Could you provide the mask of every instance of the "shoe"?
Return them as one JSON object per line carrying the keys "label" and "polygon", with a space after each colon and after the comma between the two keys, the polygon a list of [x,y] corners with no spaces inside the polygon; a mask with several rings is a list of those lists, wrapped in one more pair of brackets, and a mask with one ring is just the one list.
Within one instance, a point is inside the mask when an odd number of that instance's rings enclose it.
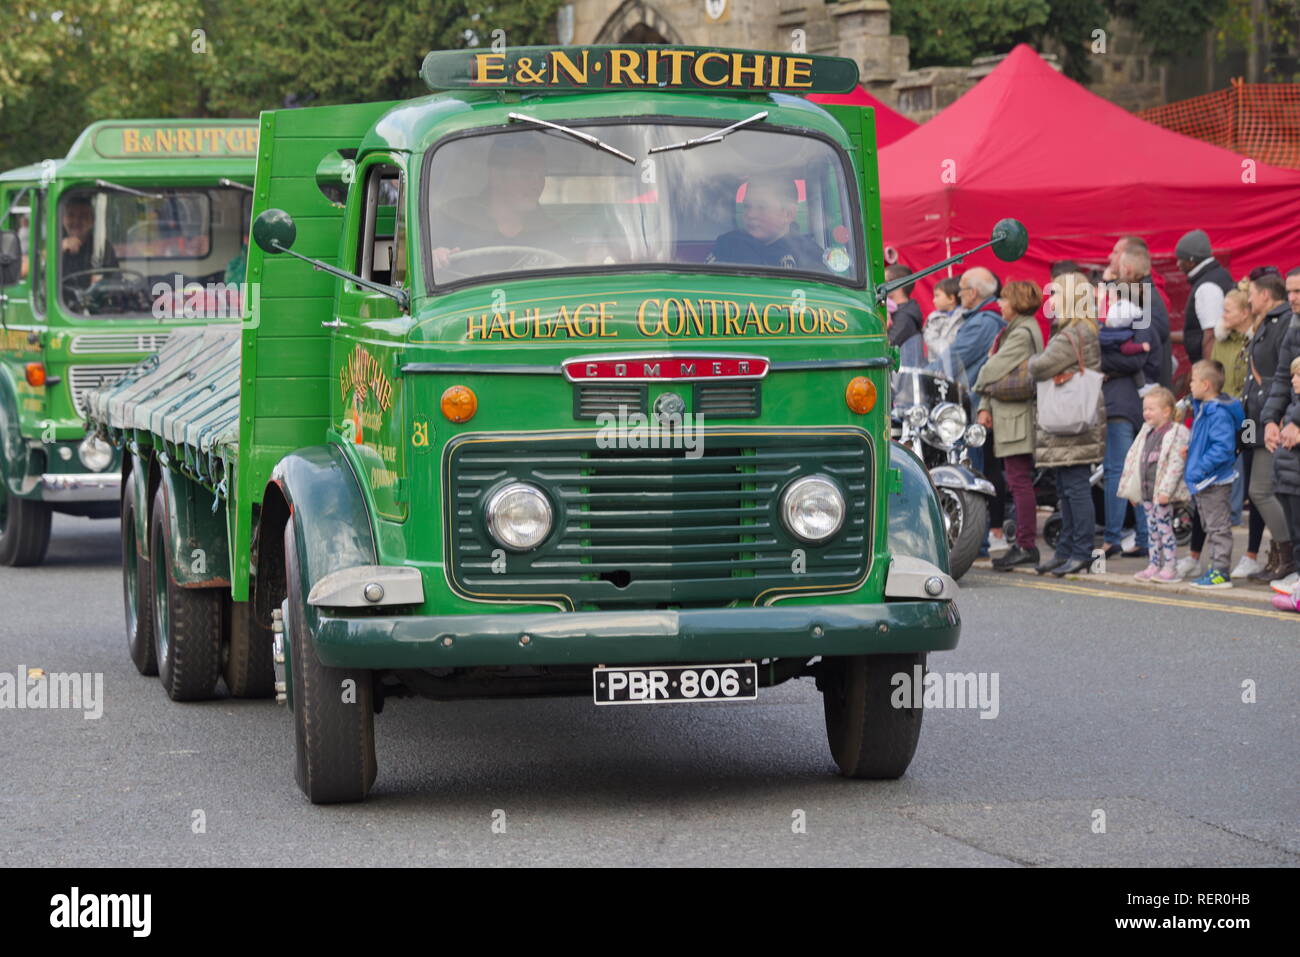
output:
{"label": "shoe", "polygon": [[1061,565],[1068,561],[1068,559],[1062,559],[1054,555],[1048,557],[1046,560],[1035,566],[1034,572],[1039,575],[1045,575]]}
{"label": "shoe", "polygon": [[987,544],[988,551],[991,553],[1005,552],[1012,548],[1005,536],[998,536],[990,533]]}
{"label": "shoe", "polygon": [[1217,569],[1211,568],[1190,584],[1194,587],[1205,589],[1228,589],[1233,587],[1232,582],[1223,572]]}
{"label": "shoe", "polygon": [[1122,545],[1116,544],[1108,544],[1104,551],[1104,556],[1107,558],[1111,558],[1119,556],[1123,554],[1123,549]]}
{"label": "shoe", "polygon": [[1284,577],[1270,582],[1270,587],[1276,592],[1280,594],[1289,594],[1298,581],[1300,581],[1300,574],[1294,572]]}
{"label": "shoe", "polygon": [[1145,582],[1153,579],[1161,571],[1160,567],[1153,564],[1151,564],[1133,576],[1136,580]]}
{"label": "shoe", "polygon": [[1121,552],[1122,557],[1129,558],[1145,558],[1149,557],[1149,548],[1132,548],[1134,549],[1126,550]]}
{"label": "shoe", "polygon": [[1250,578],[1250,576],[1266,567],[1258,561],[1247,556],[1243,555],[1231,572],[1229,578],[1234,579]]}
{"label": "shoe", "polygon": [[1006,550],[1000,557],[993,560],[991,565],[994,569],[1006,571],[1016,566],[1023,565],[1037,565],[1040,560],[1039,550],[1035,547],[1024,549],[1017,545]]}
{"label": "shoe", "polygon": [[[1247,576],[1248,580],[1261,583],[1266,583],[1278,578],[1284,577],[1285,573],[1279,575],[1282,559],[1282,549],[1275,541],[1271,541],[1267,559],[1263,566]],[[1289,542],[1286,546],[1289,550]],[[1288,561],[1290,557],[1288,553]]]}
{"label": "shoe", "polygon": [[1293,612],[1300,611],[1300,607],[1298,607],[1296,598],[1291,594],[1276,594],[1271,597],[1271,602],[1273,607],[1279,610],[1289,611]]}
{"label": "shoe", "polygon": [[1179,560],[1175,566],[1176,572],[1179,578],[1199,577],[1200,573],[1200,562],[1198,558],[1188,556]]}
{"label": "shoe", "polygon": [[1050,573],[1056,577],[1062,578],[1070,574],[1083,574],[1088,573],[1092,563],[1092,559],[1074,559],[1066,562],[1053,569]]}
{"label": "shoe", "polygon": [[1159,570],[1159,572],[1150,579],[1154,583],[1165,584],[1177,582],[1182,580],[1182,576],[1180,576],[1174,567],[1164,567]]}

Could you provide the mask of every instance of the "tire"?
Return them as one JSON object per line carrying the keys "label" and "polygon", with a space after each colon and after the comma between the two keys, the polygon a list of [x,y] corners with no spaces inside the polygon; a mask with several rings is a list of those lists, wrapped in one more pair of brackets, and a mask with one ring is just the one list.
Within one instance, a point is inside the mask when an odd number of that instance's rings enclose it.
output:
{"label": "tire", "polygon": [[[300,575],[292,518],[287,524],[284,534],[287,592],[285,626],[289,633],[293,709],[296,739],[296,781],[312,804],[356,802],[364,799],[378,774],[374,741],[373,689],[370,671],[330,668],[321,663],[307,632],[303,586]],[[353,681],[355,701],[345,703],[343,689],[345,681]]]}
{"label": "tire", "polygon": [[140,555],[136,535],[136,517],[138,509],[134,482],[127,477],[122,501],[121,532],[123,575],[123,594],[129,655],[140,675],[153,676],[158,674],[157,660],[154,636],[153,581],[150,563]]}
{"label": "tire", "polygon": [[172,561],[167,533],[167,504],[161,484],[156,492],[150,522],[150,568],[153,587],[154,641],[159,680],[172,701],[204,700],[212,697],[221,672],[223,595],[221,589],[190,589],[178,587],[170,572]]}
{"label": "tire", "polygon": [[926,655],[921,653],[823,658],[816,682],[822,691],[828,745],[841,774],[846,777],[861,779],[895,779],[903,775],[909,766],[918,743],[923,715],[923,708],[894,707],[890,699],[895,691],[890,679],[897,673],[906,673],[911,679],[918,664],[924,674]]}
{"label": "tire", "polygon": [[1046,545],[1054,551],[1060,538],[1063,521],[1060,513],[1053,513],[1044,524],[1043,535]]}
{"label": "tire", "polygon": [[1173,527],[1177,546],[1185,547],[1190,543],[1192,535],[1193,517],[1190,507],[1183,502],[1175,506],[1173,514]]}
{"label": "tire", "polygon": [[39,565],[44,561],[49,545],[52,518],[52,512],[45,502],[13,497],[3,485],[3,477],[0,475],[0,565],[11,567],[26,567]]}
{"label": "tire", "polygon": [[985,535],[988,516],[988,506],[984,496],[952,489],[940,488],[938,492],[941,510],[944,515],[949,551],[949,574],[955,579],[960,579],[970,568],[977,556]]}
{"label": "tire", "polygon": [[274,694],[272,631],[257,623],[252,602],[234,602],[226,592],[224,598],[227,640],[223,655],[223,678],[230,695],[241,698],[267,698]]}

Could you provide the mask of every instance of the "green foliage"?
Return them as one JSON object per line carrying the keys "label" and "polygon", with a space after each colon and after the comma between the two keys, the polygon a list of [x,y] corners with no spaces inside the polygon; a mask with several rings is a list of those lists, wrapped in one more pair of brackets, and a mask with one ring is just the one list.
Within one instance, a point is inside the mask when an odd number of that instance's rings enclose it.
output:
{"label": "green foliage", "polygon": [[1200,50],[1209,29],[1228,9],[1228,0],[1105,0],[1111,12],[1128,20],[1158,58],[1171,59],[1189,50]]}
{"label": "green foliage", "polygon": [[249,116],[293,102],[301,105],[405,98],[427,92],[417,75],[421,60],[429,50],[492,45],[493,31],[502,30],[509,46],[552,41],[558,0],[430,0],[415,4],[359,3],[354,0],[9,0],[0,37],[0,170],[64,155],[78,133],[92,120],[113,117]]}

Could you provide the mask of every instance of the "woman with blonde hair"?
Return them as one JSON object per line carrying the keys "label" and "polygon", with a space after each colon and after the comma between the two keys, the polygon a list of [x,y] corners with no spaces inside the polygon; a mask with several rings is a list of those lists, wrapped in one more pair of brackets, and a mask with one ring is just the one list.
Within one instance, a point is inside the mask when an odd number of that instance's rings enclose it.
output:
{"label": "woman with blonde hair", "polygon": [[[1035,567],[1039,574],[1050,572],[1057,577],[1086,571],[1090,568],[1096,523],[1089,478],[1092,465],[1104,458],[1106,425],[1104,400],[1099,393],[1094,423],[1078,434],[1048,433],[1037,423],[1034,456],[1036,465],[1054,470],[1062,526],[1054,555]],[[1044,351],[1029,359],[1028,372],[1039,383],[1078,371],[1080,360],[1085,368],[1100,372],[1101,359],[1098,330],[1096,297],[1091,282],[1081,273],[1066,273],[1049,284],[1049,318],[1054,320],[1053,333]]]}

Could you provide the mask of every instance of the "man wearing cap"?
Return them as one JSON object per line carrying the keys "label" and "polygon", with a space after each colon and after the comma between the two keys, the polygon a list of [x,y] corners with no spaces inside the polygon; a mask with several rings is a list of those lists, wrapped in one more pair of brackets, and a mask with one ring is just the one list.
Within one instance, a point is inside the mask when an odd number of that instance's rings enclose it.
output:
{"label": "man wearing cap", "polygon": [[1195,229],[1184,234],[1177,242],[1175,252],[1180,270],[1187,275],[1191,287],[1185,312],[1185,321],[1181,338],[1190,361],[1194,363],[1209,355],[1215,338],[1224,338],[1231,332],[1223,324],[1224,294],[1235,286],[1230,273],[1213,258],[1209,237],[1203,230]]}

